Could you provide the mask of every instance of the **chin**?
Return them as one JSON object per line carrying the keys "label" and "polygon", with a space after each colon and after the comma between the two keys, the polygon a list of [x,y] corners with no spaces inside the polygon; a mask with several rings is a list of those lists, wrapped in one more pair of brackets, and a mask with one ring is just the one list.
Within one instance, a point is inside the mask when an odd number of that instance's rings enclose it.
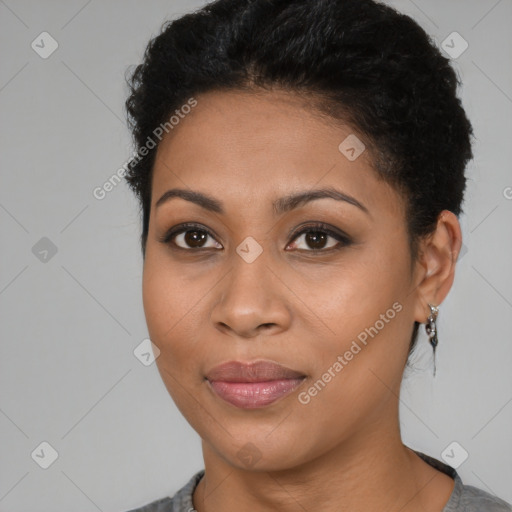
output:
{"label": "chin", "polygon": [[281,425],[276,428],[276,422],[270,427],[253,424],[249,427],[233,428],[233,424],[226,424],[226,429],[231,435],[222,430],[221,438],[217,430],[213,436],[211,432],[200,434],[206,445],[206,451],[212,450],[230,465],[238,469],[256,472],[285,471],[304,463],[315,458],[317,451],[322,449],[310,434],[309,436],[303,426],[296,428],[285,428]]}

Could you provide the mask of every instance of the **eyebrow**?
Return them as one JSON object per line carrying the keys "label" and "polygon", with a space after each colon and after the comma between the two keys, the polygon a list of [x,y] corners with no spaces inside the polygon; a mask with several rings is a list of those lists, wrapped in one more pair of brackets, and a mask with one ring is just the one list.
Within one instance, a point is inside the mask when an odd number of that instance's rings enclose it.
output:
{"label": "eyebrow", "polygon": [[[311,201],[324,198],[329,198],[345,202],[357,207],[369,215],[368,209],[355,198],[332,187],[326,187],[308,191],[296,193],[279,198],[273,202],[273,211],[275,215],[280,215],[297,208]],[[159,198],[155,205],[155,209],[173,198],[180,198],[196,204],[204,209],[224,215],[225,211],[222,202],[213,197],[203,193],[184,189],[175,188],[167,191]]]}

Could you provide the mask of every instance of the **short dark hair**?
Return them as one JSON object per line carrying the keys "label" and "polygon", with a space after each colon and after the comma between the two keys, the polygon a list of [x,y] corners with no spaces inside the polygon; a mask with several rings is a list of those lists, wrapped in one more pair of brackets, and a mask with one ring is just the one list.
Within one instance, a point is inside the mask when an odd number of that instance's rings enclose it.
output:
{"label": "short dark hair", "polygon": [[[216,0],[193,12],[163,24],[161,32],[148,43],[143,60],[127,79],[131,91],[125,105],[137,152],[144,146],[155,129],[168,121],[170,115],[194,95],[212,91],[280,89],[309,97],[317,110],[349,126],[361,137],[368,149],[377,175],[400,191],[406,204],[406,218],[412,257],[416,257],[418,239],[434,231],[440,211],[447,209],[459,216],[465,187],[465,166],[473,156],[471,146],[472,128],[456,92],[460,82],[448,58],[444,57],[430,36],[411,18],[382,3],[372,0]],[[152,174],[157,145],[143,158],[131,159],[124,177],[138,198],[142,214],[141,248],[144,258],[149,224]],[[415,345],[419,323],[415,321],[409,350]]]}

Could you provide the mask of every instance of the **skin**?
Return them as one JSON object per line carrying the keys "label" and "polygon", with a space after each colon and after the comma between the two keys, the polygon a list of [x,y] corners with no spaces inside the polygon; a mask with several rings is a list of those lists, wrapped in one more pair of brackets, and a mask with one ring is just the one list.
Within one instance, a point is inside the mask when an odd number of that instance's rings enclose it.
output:
{"label": "skin", "polygon": [[[164,383],[180,411],[201,437],[206,474],[193,493],[194,507],[200,512],[252,510],[279,511],[315,510],[332,511],[441,511],[452,493],[454,480],[424,462],[401,442],[398,412],[400,386],[414,321],[425,322],[429,313],[428,302],[439,306],[450,289],[461,242],[460,226],[454,213],[442,211],[435,233],[421,241],[418,259],[411,260],[402,196],[375,175],[368,150],[350,162],[337,147],[354,130],[323,118],[297,96],[276,90],[259,94],[246,92],[214,92],[197,96],[198,105],[159,143],[153,176],[150,220],[143,274],[143,302],[150,338],[161,351],[156,361]],[[229,360],[251,361],[268,358],[308,376],[296,391],[261,409],[246,410],[233,407],[213,393],[204,377],[212,367]],[[308,404],[299,403],[298,394],[312,386],[350,346],[360,333],[372,325],[397,302],[403,307]],[[318,199],[277,217],[272,210],[272,201],[287,194],[330,185],[355,198],[367,208],[367,213],[352,204],[328,198]],[[329,235],[322,249],[315,249],[304,235],[290,239],[290,231],[308,221],[324,223],[347,234],[353,243],[328,251],[339,242]],[[179,235],[173,239],[183,250],[160,241],[171,227],[191,221],[213,231],[201,252]],[[223,202],[225,214],[212,213],[183,198],[174,198],[155,208],[156,201],[170,188],[183,188],[208,194]],[[264,250],[251,264],[241,258],[235,249],[250,235]],[[253,465],[236,455],[243,449],[256,453]]]}

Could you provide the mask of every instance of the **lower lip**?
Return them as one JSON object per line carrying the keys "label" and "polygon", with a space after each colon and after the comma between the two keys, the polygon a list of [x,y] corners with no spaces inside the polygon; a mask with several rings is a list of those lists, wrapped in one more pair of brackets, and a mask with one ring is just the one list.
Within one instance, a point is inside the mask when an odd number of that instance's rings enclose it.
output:
{"label": "lower lip", "polygon": [[252,409],[264,407],[291,393],[303,382],[304,378],[299,378],[295,379],[285,379],[269,381],[248,383],[249,382],[236,382],[208,381],[216,394],[225,401],[237,407],[247,409]]}

